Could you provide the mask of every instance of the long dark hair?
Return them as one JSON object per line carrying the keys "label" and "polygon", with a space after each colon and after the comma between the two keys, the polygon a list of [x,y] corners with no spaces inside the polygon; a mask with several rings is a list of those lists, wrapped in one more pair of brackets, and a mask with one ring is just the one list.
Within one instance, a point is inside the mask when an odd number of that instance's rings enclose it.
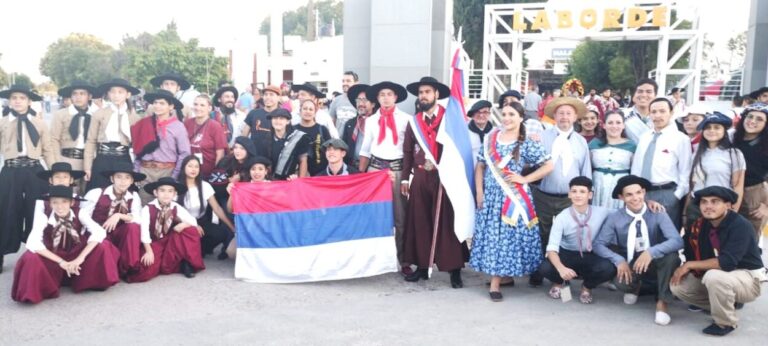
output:
{"label": "long dark hair", "polygon": [[[517,102],[513,102],[507,105],[512,107],[518,114],[521,118],[521,123],[520,123],[518,139],[517,138],[518,143],[513,150],[513,157],[515,162],[519,161],[520,154],[520,150],[526,138],[526,128],[524,123],[525,121],[525,108],[521,103]],[[503,110],[503,106],[500,110]]]}
{"label": "long dark hair", "polygon": [[[622,111],[617,109],[607,111],[604,115],[604,120],[607,124],[607,120],[610,115],[617,114],[621,119],[624,124],[624,115]],[[600,140],[604,145],[608,144],[607,136],[607,132],[604,128],[598,133],[596,132],[596,138]],[[621,131],[621,138],[627,138],[626,129]]]}
{"label": "long dark hair", "polygon": [[[201,167],[202,163],[198,157],[194,155],[190,155],[183,159],[180,170],[177,177],[177,181],[185,185],[186,186],[188,177],[186,173],[186,167],[190,161],[196,161]],[[202,172],[200,171],[194,179],[198,192],[198,196],[200,203],[200,208],[204,207],[203,189],[202,180]],[[178,202],[183,205],[185,201],[188,189],[185,191],[178,194]],[[194,217],[198,217],[195,214]]]}
{"label": "long dark hair", "polygon": [[[692,167],[689,179],[689,186],[693,188],[693,180],[696,175],[697,169],[696,171],[697,165],[703,175],[703,180],[706,181],[707,173],[701,161],[703,155],[709,148],[709,142],[703,135],[703,131],[707,128],[703,129],[699,144],[692,161]],[[724,128],[724,136],[718,141],[717,146],[719,148],[729,152],[731,172],[733,172],[734,161],[739,161],[738,149],[733,144],[730,139],[726,128],[722,125]]]}
{"label": "long dark hair", "polygon": [[[749,112],[745,111],[742,115],[740,120],[736,128],[736,131],[734,135],[734,145],[739,146],[743,145],[746,141],[745,138],[746,132],[744,123],[746,122],[746,117]],[[768,152],[768,123],[758,135],[758,144],[761,152],[765,153]],[[768,120],[768,115],[760,111],[761,113],[765,114]]]}

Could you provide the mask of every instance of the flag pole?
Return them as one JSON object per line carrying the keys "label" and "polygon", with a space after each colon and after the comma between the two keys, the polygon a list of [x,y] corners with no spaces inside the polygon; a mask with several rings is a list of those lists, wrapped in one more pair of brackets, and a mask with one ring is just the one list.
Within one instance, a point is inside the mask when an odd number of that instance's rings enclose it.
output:
{"label": "flag pole", "polygon": [[441,208],[443,192],[443,186],[441,182],[438,191],[438,196],[436,206],[434,222],[433,227],[433,235],[432,240],[429,261],[428,276],[430,279],[433,271],[433,266],[435,258],[436,246],[440,216],[441,212]]}

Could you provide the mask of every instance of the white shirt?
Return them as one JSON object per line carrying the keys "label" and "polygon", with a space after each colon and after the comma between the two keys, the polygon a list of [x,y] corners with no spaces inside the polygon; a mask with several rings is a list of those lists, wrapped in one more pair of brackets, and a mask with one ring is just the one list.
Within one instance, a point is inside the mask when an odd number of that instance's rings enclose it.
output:
{"label": "white shirt", "polygon": [[360,150],[360,156],[370,157],[374,156],[381,159],[390,160],[402,159],[403,155],[403,145],[406,129],[411,115],[407,114],[396,107],[394,113],[395,124],[398,137],[398,141],[395,146],[392,134],[390,130],[386,129],[385,134],[385,138],[380,145],[378,142],[379,132],[379,120],[381,117],[380,110],[372,115],[366,120],[364,140]]}
{"label": "white shirt", "polygon": [[745,159],[741,151],[737,149],[728,150],[717,147],[713,149],[706,149],[701,158],[701,165],[697,164],[693,169],[693,186],[690,192],[695,192],[709,186],[719,186],[731,188],[732,184],[732,177],[734,173],[746,170],[746,164]]}
{"label": "white shirt", "polygon": [[[339,138],[339,133],[329,113],[326,110],[322,109],[317,111],[315,117],[315,121],[317,124],[325,126],[329,131],[331,138]],[[291,124],[295,126],[301,122],[300,109],[296,108],[296,110],[292,114]]]}
{"label": "white shirt", "polygon": [[243,127],[246,126],[245,120],[246,114],[241,111],[236,109],[234,113],[229,115],[230,119],[232,123],[232,138],[228,144],[230,148],[234,146],[235,140],[242,132]]}
{"label": "white shirt", "polygon": [[[27,145],[25,137],[27,132],[26,125],[22,124],[22,129],[21,133],[18,133],[17,136],[21,138],[22,146],[22,151],[18,153],[18,156],[26,156],[27,154]],[[10,122],[14,125],[11,126],[19,126],[12,122],[17,121],[18,121],[17,117],[11,113],[8,114]],[[30,116],[29,114],[28,117]]]}
{"label": "white shirt", "polygon": [[197,187],[189,187],[188,191],[183,202],[184,206],[192,216],[199,218],[204,215],[208,205],[208,201],[211,197],[215,195],[215,191],[209,183],[205,181],[202,181],[202,195],[203,199],[201,207],[199,191]]}
{"label": "white shirt", "polygon": [[[682,198],[689,190],[689,181],[691,169],[691,161],[692,157],[691,150],[690,138],[678,130],[671,120],[669,125],[661,131],[656,143],[653,165],[651,167],[651,177],[642,177],[648,179],[653,185],[661,185],[673,182],[677,183],[677,187],[674,193],[678,199]],[[655,130],[649,131],[642,135],[638,144],[631,167],[631,174],[641,176],[642,169],[646,151],[652,141]]]}
{"label": "white shirt", "polygon": [[[85,201],[80,201],[80,211],[78,215],[81,222],[91,233],[96,232],[100,232],[107,233],[100,223],[95,222],[92,218],[93,213],[98,202],[102,194],[102,190],[110,199],[115,201],[116,197],[113,191],[113,185],[110,185],[103,190],[98,188],[90,190],[84,197]],[[130,198],[131,202],[129,206],[129,213],[133,218],[132,223],[139,223],[138,217],[140,216],[141,210],[141,200],[138,193],[129,191],[125,194],[124,199]]]}
{"label": "white shirt", "polygon": [[[150,215],[149,206],[153,204],[159,211],[160,207],[158,200],[154,199],[146,206],[141,209],[141,242],[144,244],[149,244],[152,242],[151,237],[150,223],[155,220],[151,220]],[[172,201],[171,203],[171,207],[176,209],[176,216],[180,219],[182,223],[186,223],[192,226],[197,226],[197,219],[190,214],[185,208],[177,203]],[[169,231],[173,233],[173,230]]]}
{"label": "white shirt", "polygon": [[[49,226],[56,226],[57,222],[53,211],[49,217],[45,215],[43,208],[36,208],[33,225],[31,232],[26,243],[26,249],[34,253],[46,249],[43,239],[44,235],[44,230]],[[104,238],[105,238],[106,234],[98,231],[94,232],[87,230],[90,234],[88,241],[89,243],[94,242],[101,243]],[[71,210],[69,220],[72,221],[75,219],[74,211]]]}
{"label": "white shirt", "polygon": [[[127,109],[127,104],[125,103],[119,108],[110,102],[107,106],[112,110],[112,114],[105,128],[105,133],[107,142],[121,142],[120,132],[130,140],[131,140],[130,127],[130,121]],[[122,114],[122,117],[119,115]]]}
{"label": "white shirt", "polygon": [[643,134],[650,132],[652,128],[652,122],[649,115],[643,119],[634,107],[630,109],[625,109],[623,114],[627,114],[625,117],[625,130],[627,137],[633,141],[633,142],[638,143]]}

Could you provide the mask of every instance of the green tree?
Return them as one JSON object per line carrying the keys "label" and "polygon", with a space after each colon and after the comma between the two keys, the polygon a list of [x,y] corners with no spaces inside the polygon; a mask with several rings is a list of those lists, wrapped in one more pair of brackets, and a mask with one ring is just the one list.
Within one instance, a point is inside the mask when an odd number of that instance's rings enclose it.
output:
{"label": "green tree", "polygon": [[113,48],[91,34],[73,33],[57,41],[49,46],[47,52],[41,60],[39,66],[40,72],[51,79],[57,86],[66,86],[76,79],[80,79],[93,84],[97,84],[113,76],[115,72],[111,60],[113,53]]}
{"label": "green tree", "polygon": [[601,86],[609,86],[617,90],[627,90],[632,88],[635,84],[636,80],[633,74],[631,62],[626,56],[615,56],[609,63],[609,79],[610,83]]}
{"label": "green tree", "polygon": [[[0,87],[3,87],[8,85],[9,84],[10,84],[8,76],[4,70],[0,66]],[[2,53],[0,53],[0,58],[2,57]]]}
{"label": "green tree", "polygon": [[617,44],[612,42],[600,42],[588,41],[579,45],[572,53],[569,66],[570,74],[569,78],[577,78],[581,80],[586,89],[597,88],[612,84],[609,74],[609,66],[611,62],[617,55]]}
{"label": "green tree", "polygon": [[36,85],[32,82],[31,78],[25,74],[22,73],[16,74],[12,77],[15,81],[14,83],[16,84],[29,86],[30,89],[35,89]]}
{"label": "green tree", "polygon": [[147,90],[152,90],[149,80],[160,74],[173,71],[182,74],[200,91],[210,93],[216,90],[218,81],[227,79],[227,58],[215,56],[212,48],[204,47],[199,47],[199,41],[193,38],[187,41],[182,40],[178,34],[176,24],[172,21],[165,29],[156,34],[142,33],[135,37],[125,36],[119,50],[113,57],[113,65],[119,71],[120,75]]}
{"label": "green tree", "polygon": [[[292,11],[285,12],[283,15],[283,31],[284,35],[292,35],[305,36],[310,41],[314,36],[309,37],[308,35],[313,33],[308,28],[314,25],[314,18],[313,9],[317,9],[319,18],[321,25],[328,25],[333,21],[335,25],[335,31],[337,35],[343,34],[343,2],[334,0],[323,0],[325,1],[311,2]],[[259,33],[267,36],[270,32],[270,17],[266,17],[262,22],[260,28]]]}

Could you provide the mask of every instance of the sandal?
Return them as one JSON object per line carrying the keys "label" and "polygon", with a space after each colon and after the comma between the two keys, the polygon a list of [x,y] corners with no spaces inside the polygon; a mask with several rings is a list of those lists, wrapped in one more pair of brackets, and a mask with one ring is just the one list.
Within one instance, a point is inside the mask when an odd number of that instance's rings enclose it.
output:
{"label": "sandal", "polygon": [[554,299],[561,299],[561,287],[553,286],[552,286],[548,293],[549,296]]}
{"label": "sandal", "polygon": [[593,301],[593,297],[591,291],[585,290],[583,288],[580,294],[579,299],[582,304],[591,304]]}

